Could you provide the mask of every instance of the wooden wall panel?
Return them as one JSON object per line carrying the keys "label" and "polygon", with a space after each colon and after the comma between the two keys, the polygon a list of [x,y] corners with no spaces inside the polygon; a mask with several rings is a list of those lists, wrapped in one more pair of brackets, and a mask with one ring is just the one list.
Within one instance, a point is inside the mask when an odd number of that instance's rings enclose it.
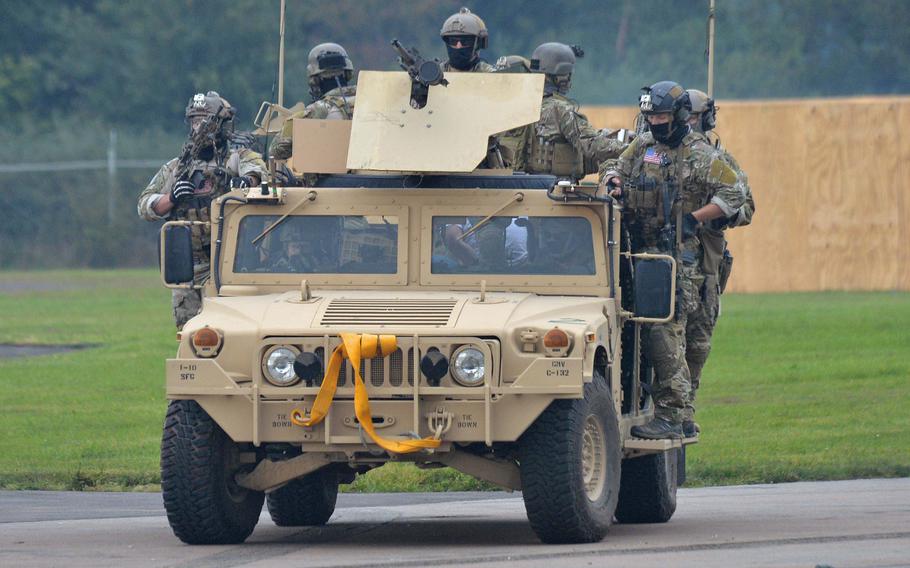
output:
{"label": "wooden wall panel", "polygon": [[[748,175],[758,208],[753,225],[727,232],[736,261],[730,290],[745,292],[837,290],[910,290],[910,198],[906,194],[910,189],[910,97],[867,97],[846,99],[718,102],[718,132],[725,147],[735,156]],[[631,127],[636,113],[635,107],[590,107],[582,109],[596,127]]]}

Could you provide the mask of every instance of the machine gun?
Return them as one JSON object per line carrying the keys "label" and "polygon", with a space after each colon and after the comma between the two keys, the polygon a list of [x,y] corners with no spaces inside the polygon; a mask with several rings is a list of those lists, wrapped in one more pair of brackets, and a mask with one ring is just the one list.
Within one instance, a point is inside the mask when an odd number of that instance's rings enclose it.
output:
{"label": "machine gun", "polygon": [[[187,179],[198,189],[204,181],[204,174],[201,170],[191,171],[193,160],[198,157],[203,149],[211,145],[215,150],[217,155],[219,136],[223,135],[222,131],[224,123],[232,119],[234,114],[234,108],[221,105],[214,115],[205,117],[197,130],[191,133],[189,140],[185,143],[178,160],[176,171],[176,179]],[[224,156],[217,156],[220,167]],[[223,168],[219,167],[222,176],[224,175]]]}
{"label": "machine gun", "polygon": [[428,60],[424,59],[416,48],[405,48],[397,39],[393,39],[391,45],[398,55],[400,67],[408,73],[412,80],[411,103],[415,108],[423,108],[426,104],[429,87],[437,85],[447,86],[448,82],[445,78],[442,64],[438,59]]}
{"label": "machine gun", "polygon": [[399,57],[399,64],[402,69],[408,72],[412,79],[425,87],[440,85],[447,86],[448,82],[444,77],[444,73],[442,64],[438,59],[428,60],[424,59],[416,48],[405,48],[397,39],[393,39],[391,43]]}

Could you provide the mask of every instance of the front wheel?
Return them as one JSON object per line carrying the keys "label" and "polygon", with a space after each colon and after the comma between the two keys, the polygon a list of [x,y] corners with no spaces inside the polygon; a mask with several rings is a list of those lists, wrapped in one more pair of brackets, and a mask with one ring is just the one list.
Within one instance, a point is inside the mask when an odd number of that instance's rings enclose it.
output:
{"label": "front wheel", "polygon": [[337,474],[330,469],[325,468],[293,480],[282,487],[271,492],[267,496],[268,509],[273,522],[279,526],[317,526],[326,524],[335,510],[339,483]]}
{"label": "front wheel", "polygon": [[621,444],[618,425],[610,391],[603,377],[595,376],[593,381],[585,386],[583,399],[554,401],[524,434],[519,443],[519,458],[523,497],[530,524],[539,538],[545,543],[583,543],[600,541],[608,531],[617,504],[620,482]]}
{"label": "front wheel", "polygon": [[620,487],[619,501],[616,511],[616,520],[621,523],[663,523],[669,521],[676,509],[679,449],[672,449],[665,452],[624,460],[622,467],[622,479]]}
{"label": "front wheel", "polygon": [[179,539],[188,544],[234,544],[243,542],[252,532],[260,516],[264,499],[264,493],[243,488],[235,483],[234,476],[239,470],[238,447],[194,400],[176,400],[169,403],[164,426],[161,449],[161,481],[164,504],[171,529]]}

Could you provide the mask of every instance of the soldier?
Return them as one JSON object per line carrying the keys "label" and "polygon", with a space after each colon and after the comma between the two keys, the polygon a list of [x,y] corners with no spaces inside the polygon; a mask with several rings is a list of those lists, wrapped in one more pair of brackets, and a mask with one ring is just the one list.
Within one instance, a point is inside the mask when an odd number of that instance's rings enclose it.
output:
{"label": "soldier", "polygon": [[643,347],[655,371],[654,399],[655,415],[652,422],[632,428],[633,436],[655,439],[681,437],[685,407],[688,401],[690,382],[689,369],[685,359],[685,331],[688,318],[699,308],[705,276],[701,263],[702,249],[697,233],[701,225],[715,219],[735,214],[744,201],[742,191],[736,185],[737,175],[704,140],[702,136],[692,132],[687,122],[690,104],[686,91],[676,82],[662,81],[645,88],[640,100],[640,108],[649,124],[649,131],[634,139],[619,158],[606,161],[601,167],[601,182],[614,198],[623,200],[632,238],[633,252],[657,252],[673,255],[677,260],[677,282],[675,318],[671,322],[644,326]]}
{"label": "soldier", "polygon": [[[149,221],[169,220],[210,221],[210,201],[233,188],[258,185],[266,176],[266,167],[260,155],[246,148],[231,149],[227,141],[234,114],[234,108],[216,92],[210,91],[204,94],[200,93],[191,98],[185,112],[191,140],[184,148],[183,155],[168,162],[162,166],[139,196],[138,215]],[[192,227],[194,282],[201,286],[208,279],[210,260],[210,229],[207,225],[197,226]],[[172,296],[174,319],[178,330],[201,309],[202,299],[201,289],[173,289]]]}
{"label": "soldier", "polygon": [[314,101],[303,110],[293,115],[285,122],[279,135],[275,137],[270,147],[271,156],[276,159],[289,159],[292,153],[292,119],[296,118],[352,120],[356,95],[356,85],[349,84],[353,79],[353,64],[346,51],[341,45],[333,43],[324,43],[316,46],[309,52],[307,68],[309,89]]}
{"label": "soldier", "polygon": [[441,37],[446,46],[448,57],[443,66],[445,72],[494,72],[494,67],[479,57],[479,51],[488,47],[488,31],[482,19],[467,8],[462,7],[459,12],[448,17],[445,21],[440,32]]}
{"label": "soldier", "polygon": [[716,107],[713,100],[701,91],[689,88],[688,93],[692,106],[689,123],[692,130],[704,136],[706,141],[720,151],[721,157],[737,174],[737,183],[743,192],[746,200],[734,215],[728,218],[720,218],[701,228],[698,235],[702,244],[703,256],[702,264],[705,272],[704,299],[699,308],[687,321],[686,334],[686,360],[689,368],[691,385],[690,394],[684,415],[683,430],[686,436],[694,436],[698,429],[694,419],[694,403],[699,386],[702,370],[710,353],[713,330],[720,312],[720,296],[723,292],[732,266],[733,256],[728,252],[723,232],[725,228],[748,225],[756,208],[748,183],[748,178],[734,158],[715,141],[711,141],[707,134],[716,126]]}
{"label": "soldier", "polygon": [[512,130],[500,137],[500,142],[510,150],[512,168],[530,173],[551,174],[561,178],[576,181],[588,174],[597,172],[599,164],[610,158],[616,158],[626,147],[625,142],[609,137],[606,131],[593,128],[584,115],[578,112],[578,105],[566,96],[569,90],[577,56],[583,56],[581,49],[560,43],[551,42],[542,44],[535,49],[530,59],[530,71],[545,74],[544,92],[540,120],[533,125]]}

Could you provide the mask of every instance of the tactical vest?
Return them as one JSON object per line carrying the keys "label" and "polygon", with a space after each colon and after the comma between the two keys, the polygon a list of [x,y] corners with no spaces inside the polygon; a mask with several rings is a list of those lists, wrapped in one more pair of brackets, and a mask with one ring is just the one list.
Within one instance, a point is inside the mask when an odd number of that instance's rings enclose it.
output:
{"label": "tactical vest", "polygon": [[[670,207],[670,224],[676,224],[681,217],[693,212],[707,204],[708,200],[703,191],[699,191],[690,181],[693,173],[689,161],[691,154],[691,144],[696,140],[689,135],[676,149],[661,148],[646,138],[642,140],[633,162],[631,179],[627,181],[624,196],[626,206],[635,212],[634,224],[642,245],[646,247],[658,247],[661,229],[666,225],[664,198],[674,200]],[[695,238],[683,243],[683,249],[696,250],[699,242]]]}
{"label": "tactical vest", "polygon": [[584,157],[581,151],[572,146],[559,132],[559,126],[549,123],[558,118],[554,110],[549,112],[545,109],[541,120],[530,127],[529,139],[527,145],[527,172],[549,174],[574,180],[584,177]]}
{"label": "tactical vest", "polygon": [[325,118],[328,119],[336,119],[351,120],[353,115],[356,95],[354,94],[342,96],[341,92],[335,95],[334,90],[320,99],[329,105],[329,109]]}
{"label": "tactical vest", "polygon": [[[211,181],[214,190],[208,195],[195,197],[185,202],[177,204],[173,209],[169,218],[173,220],[199,221],[205,223],[211,223],[211,202],[228,191],[228,182],[229,176],[222,177],[216,176],[214,172],[216,167],[213,163],[207,163],[202,169],[206,181]],[[194,264],[209,262],[210,256],[211,230],[210,225],[192,225],[191,230]]]}

